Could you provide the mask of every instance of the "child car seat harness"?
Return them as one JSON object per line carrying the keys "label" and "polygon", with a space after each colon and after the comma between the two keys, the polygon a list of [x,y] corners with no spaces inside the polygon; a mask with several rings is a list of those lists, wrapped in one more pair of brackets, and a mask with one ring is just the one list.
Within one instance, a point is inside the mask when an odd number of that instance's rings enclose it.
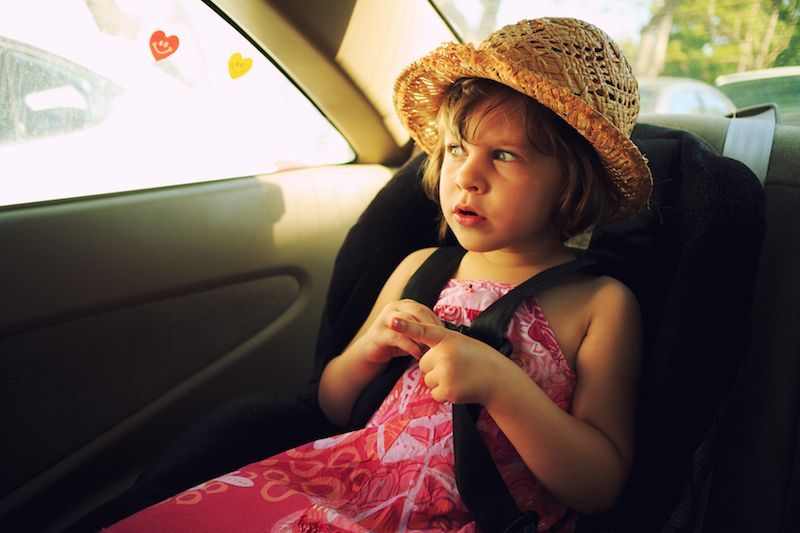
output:
{"label": "child car seat harness", "polygon": [[[535,512],[520,512],[476,428],[475,423],[482,406],[475,404],[453,404],[453,432],[456,482],[462,499],[481,529],[488,532],[537,531],[538,517]],[[520,304],[541,291],[556,284],[567,276],[594,264],[594,260],[584,255],[566,263],[544,270],[511,290],[480,313],[469,327],[444,324],[448,327],[490,345],[508,358],[513,348],[505,336],[509,323]],[[457,247],[439,247],[411,277],[401,296],[433,308],[443,287],[452,277],[466,251]],[[349,424],[351,428],[363,427],[403,373],[411,360],[410,356],[394,358],[381,375],[368,385],[355,401]],[[554,525],[550,530],[556,530],[562,523]]]}

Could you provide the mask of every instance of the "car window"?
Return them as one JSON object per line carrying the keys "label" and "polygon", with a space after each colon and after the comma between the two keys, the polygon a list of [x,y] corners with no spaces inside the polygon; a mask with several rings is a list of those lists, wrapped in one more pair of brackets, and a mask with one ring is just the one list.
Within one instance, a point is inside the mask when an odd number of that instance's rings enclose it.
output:
{"label": "car window", "polygon": [[203,2],[186,0],[28,0],[0,3],[0,158],[4,165],[4,185],[0,190],[0,205],[10,205],[268,173],[282,169],[352,161],[354,154],[344,138],[267,57]]}
{"label": "car window", "polygon": [[800,67],[776,67],[754,71],[749,71],[718,77],[717,83],[721,90],[742,108],[767,102],[777,104],[782,122],[791,124],[800,125],[800,71]]}
{"label": "car window", "polygon": [[[648,87],[642,94],[642,112],[668,113],[679,112],[724,115],[740,108],[773,101],[778,104],[783,123],[800,124],[800,75],[796,69],[800,62],[800,3],[794,0],[770,2],[759,0],[673,0],[666,1],[610,0],[598,3],[592,0],[542,0],[535,2],[520,0],[432,0],[465,41],[477,42],[496,29],[524,18],[551,16],[579,17],[599,26],[617,41],[631,62],[638,79],[648,81]],[[660,89],[680,83],[686,94]],[[697,89],[684,81],[704,83],[704,90]]]}

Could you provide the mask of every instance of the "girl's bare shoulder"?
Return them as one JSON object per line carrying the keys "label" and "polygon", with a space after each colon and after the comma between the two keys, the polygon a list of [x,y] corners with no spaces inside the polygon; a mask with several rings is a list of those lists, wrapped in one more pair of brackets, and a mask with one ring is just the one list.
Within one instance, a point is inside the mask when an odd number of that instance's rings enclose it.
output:
{"label": "girl's bare shoulder", "polygon": [[587,300],[591,308],[606,313],[613,309],[630,308],[635,308],[638,312],[638,302],[636,297],[627,285],[612,277],[603,275],[597,276],[583,276],[584,280],[581,284]]}
{"label": "girl's bare shoulder", "polygon": [[642,332],[642,319],[639,304],[635,295],[625,284],[614,278],[606,276],[599,276],[592,278],[587,278],[585,282],[586,313],[585,317],[587,326],[586,335],[581,345],[586,356],[593,352],[598,360],[605,360],[607,365],[610,358],[619,359],[619,353],[628,353],[633,357],[637,354]]}
{"label": "girl's bare shoulder", "polygon": [[596,275],[580,273],[576,273],[552,288],[547,290],[544,295],[549,300],[559,301],[574,306],[586,307],[590,309],[597,307],[602,309],[608,306],[638,304],[635,296],[625,284],[615,278],[603,275]]}
{"label": "girl's bare shoulder", "polygon": [[430,247],[426,248],[422,248],[412,252],[405,258],[403,262],[407,262],[418,268],[433,252],[438,249],[435,247]]}
{"label": "girl's bare shoulder", "polygon": [[404,258],[398,266],[396,270],[410,277],[437,248],[433,247],[416,250]]}

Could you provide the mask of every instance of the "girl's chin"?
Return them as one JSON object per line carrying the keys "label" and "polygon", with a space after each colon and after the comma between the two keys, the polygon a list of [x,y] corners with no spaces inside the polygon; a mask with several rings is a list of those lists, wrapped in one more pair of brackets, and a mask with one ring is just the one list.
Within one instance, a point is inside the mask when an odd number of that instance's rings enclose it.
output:
{"label": "girl's chin", "polygon": [[489,242],[485,239],[477,237],[473,235],[465,234],[465,232],[459,231],[453,231],[454,234],[460,246],[466,250],[472,252],[487,252],[495,250],[496,246]]}
{"label": "girl's chin", "polygon": [[499,242],[495,240],[487,238],[487,236],[474,231],[465,231],[459,228],[453,229],[451,225],[451,230],[460,246],[470,252],[483,253],[499,251],[503,250],[509,252],[521,254],[526,254],[530,253],[532,249],[543,250],[550,250],[563,249],[564,245],[558,237],[549,235],[538,239],[532,238],[526,241],[513,243],[506,241]]}

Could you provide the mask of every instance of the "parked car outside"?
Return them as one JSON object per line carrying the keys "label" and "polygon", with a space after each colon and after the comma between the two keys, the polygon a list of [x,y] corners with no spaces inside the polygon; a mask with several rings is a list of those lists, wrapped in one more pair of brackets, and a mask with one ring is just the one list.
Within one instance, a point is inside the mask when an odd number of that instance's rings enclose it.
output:
{"label": "parked car outside", "polygon": [[646,77],[639,78],[640,102],[640,113],[669,113],[722,116],[732,113],[736,108],[733,102],[723,93],[709,84],[689,78],[665,77]]}
{"label": "parked car outside", "polygon": [[742,72],[720,76],[716,80],[717,87],[731,99],[740,108],[748,107],[765,103],[775,103],[778,107],[780,123],[800,126],[800,66],[788,66]]}

